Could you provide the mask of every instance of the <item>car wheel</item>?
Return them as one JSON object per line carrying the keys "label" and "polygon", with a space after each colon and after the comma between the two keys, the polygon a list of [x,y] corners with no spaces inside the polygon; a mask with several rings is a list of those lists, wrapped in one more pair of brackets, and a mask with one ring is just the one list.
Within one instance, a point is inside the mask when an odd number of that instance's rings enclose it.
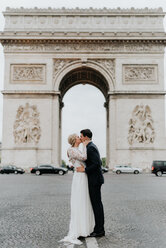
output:
{"label": "car wheel", "polygon": [[61,169],[58,173],[60,175],[64,175],[64,173]]}
{"label": "car wheel", "polygon": [[121,174],[121,172],[122,171],[118,170],[117,169],[116,174]]}
{"label": "car wheel", "polygon": [[35,173],[38,177],[41,173],[38,169]]}
{"label": "car wheel", "polygon": [[157,171],[156,173],[156,177],[157,176],[161,177],[163,173],[161,172],[163,171]]}
{"label": "car wheel", "polygon": [[16,171],[13,173],[18,174],[18,172]]}
{"label": "car wheel", "polygon": [[135,169],[134,174],[139,174],[139,172],[140,171],[136,170]]}

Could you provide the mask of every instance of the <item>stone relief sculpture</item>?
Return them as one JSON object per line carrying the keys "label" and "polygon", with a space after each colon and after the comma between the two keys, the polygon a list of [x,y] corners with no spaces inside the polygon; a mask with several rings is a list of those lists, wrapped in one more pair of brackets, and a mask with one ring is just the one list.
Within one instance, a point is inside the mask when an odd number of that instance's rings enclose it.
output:
{"label": "stone relief sculpture", "polygon": [[113,78],[114,80],[115,78],[115,59],[97,59],[94,61],[100,64],[105,68],[106,68],[107,71],[109,71]]}
{"label": "stone relief sculpture", "polygon": [[27,65],[29,64],[23,65],[21,64],[17,65],[13,64],[12,66],[11,64],[11,68],[12,74],[11,72],[12,78],[12,80],[10,80],[14,83],[21,82],[37,82],[44,83],[45,81],[45,65],[35,65],[37,64],[31,65]]}
{"label": "stone relief sculpture", "polygon": [[42,80],[43,74],[42,76],[43,72],[43,68],[41,67],[16,67],[15,65],[13,79],[17,81],[18,80],[40,80],[38,81]]}
{"label": "stone relief sculpture", "polygon": [[39,113],[37,110],[37,106],[35,105],[30,106],[27,102],[24,108],[21,104],[19,107],[17,111],[16,119],[14,125],[14,129],[13,133],[14,137],[14,140],[16,144],[31,143],[35,143],[36,145],[39,141],[41,135],[41,131],[39,117]]}
{"label": "stone relief sculpture", "polygon": [[141,66],[138,65],[134,66],[125,66],[125,80],[126,82],[131,81],[135,81],[139,80],[146,81],[155,81],[156,76],[154,75],[156,74],[155,71],[156,67],[155,66],[139,65]]}
{"label": "stone relief sculpture", "polygon": [[139,143],[146,144],[153,143],[155,138],[155,133],[153,124],[153,120],[151,114],[150,106],[141,104],[142,105],[137,105],[134,109],[132,115],[132,117],[129,122],[129,126],[128,141],[130,145],[133,145],[135,143]]}
{"label": "stone relief sculpture", "polygon": [[[113,79],[115,79],[115,59],[94,59],[96,60],[91,59],[87,59],[86,62],[86,63],[91,62],[95,63],[94,62],[99,64],[104,68],[111,74]],[[78,61],[81,59],[58,59],[56,60],[55,58],[54,63],[54,71],[53,76],[54,82],[58,73],[61,69],[66,68],[64,67],[76,61]]]}
{"label": "stone relief sculpture", "polygon": [[97,51],[101,52],[105,51],[116,52],[121,52],[126,53],[130,52],[136,53],[134,52],[143,53],[160,52],[164,52],[164,45],[162,44],[157,44],[157,45],[149,43],[147,44],[134,43],[130,42],[129,44],[122,43],[120,42],[114,43],[110,42],[112,41],[99,44],[95,44],[95,40],[93,44],[88,44],[82,41],[80,41],[77,43],[73,43],[63,44],[59,42],[57,45],[55,40],[55,44],[37,44],[39,45],[33,44],[33,41],[31,41],[31,44],[24,44],[18,45],[20,44],[4,44],[4,51],[7,52],[21,52],[25,51],[31,53],[32,51],[41,52],[54,52],[56,51],[64,53],[64,52],[68,52],[68,51],[77,53],[91,51]]}
{"label": "stone relief sculpture", "polygon": [[53,69],[54,67],[53,76],[54,81],[55,80],[57,75],[59,71],[65,67],[67,65],[75,61],[74,59],[56,59],[58,60],[54,60],[54,62]]}

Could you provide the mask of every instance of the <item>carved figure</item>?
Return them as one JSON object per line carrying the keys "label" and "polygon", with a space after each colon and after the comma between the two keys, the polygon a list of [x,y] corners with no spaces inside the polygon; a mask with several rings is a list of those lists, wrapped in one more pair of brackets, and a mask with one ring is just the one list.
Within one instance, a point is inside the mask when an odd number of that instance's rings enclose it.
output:
{"label": "carved figure", "polygon": [[129,121],[129,126],[128,141],[131,146],[134,143],[144,143],[146,144],[153,143],[155,138],[155,133],[153,125],[153,120],[151,114],[150,106],[141,104],[142,105],[137,105],[134,109],[132,114],[132,118]]}
{"label": "carved figure", "polygon": [[25,106],[26,107],[20,106],[19,107],[17,111],[16,118],[14,125],[14,129],[13,133],[15,142],[17,144],[30,143],[34,142],[36,144],[38,143],[41,135],[41,131],[39,119],[39,112],[37,111],[37,107],[34,105],[30,106],[27,102]]}

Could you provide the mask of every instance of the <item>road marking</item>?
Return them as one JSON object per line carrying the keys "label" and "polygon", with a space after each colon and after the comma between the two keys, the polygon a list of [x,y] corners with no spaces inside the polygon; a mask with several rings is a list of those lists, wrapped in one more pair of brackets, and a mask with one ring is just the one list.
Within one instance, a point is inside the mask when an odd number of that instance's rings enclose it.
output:
{"label": "road marking", "polygon": [[70,248],[74,248],[74,244],[69,244],[65,247]]}
{"label": "road marking", "polygon": [[85,241],[86,239],[87,248],[99,248],[97,241],[95,238],[86,238]]}

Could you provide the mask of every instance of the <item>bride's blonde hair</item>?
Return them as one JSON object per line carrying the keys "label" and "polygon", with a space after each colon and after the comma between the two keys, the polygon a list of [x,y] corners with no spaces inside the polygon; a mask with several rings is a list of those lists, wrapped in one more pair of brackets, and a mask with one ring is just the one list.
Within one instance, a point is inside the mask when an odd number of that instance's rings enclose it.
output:
{"label": "bride's blonde hair", "polygon": [[74,134],[69,135],[68,139],[68,143],[73,147],[75,145],[76,139],[78,135],[74,133]]}

